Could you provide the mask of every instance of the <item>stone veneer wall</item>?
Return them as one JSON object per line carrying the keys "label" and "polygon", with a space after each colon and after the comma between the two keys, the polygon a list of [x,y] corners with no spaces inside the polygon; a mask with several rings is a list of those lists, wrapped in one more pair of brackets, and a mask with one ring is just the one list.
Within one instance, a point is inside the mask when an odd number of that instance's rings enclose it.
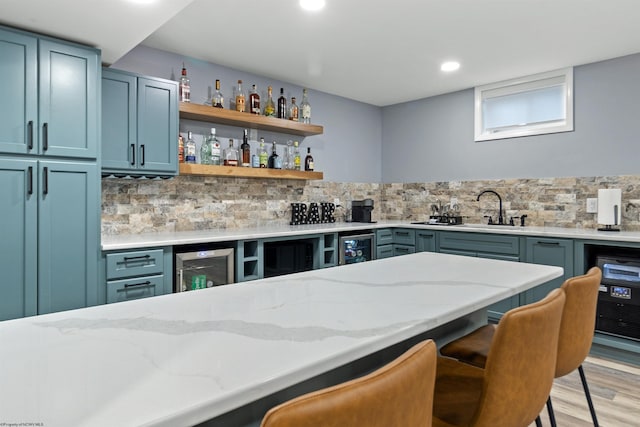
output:
{"label": "stone veneer wall", "polygon": [[[332,202],[337,198],[344,207],[350,207],[350,201],[370,198],[374,200],[373,220],[427,220],[430,214],[432,204],[448,204],[451,197],[456,197],[465,223],[487,222],[483,215],[492,215],[496,220],[498,201],[494,195],[485,194],[479,203],[475,198],[482,190],[493,189],[502,196],[506,220],[511,216],[527,215],[527,225],[593,229],[596,225],[596,214],[586,213],[586,198],[597,197],[598,188],[621,188],[623,196],[622,229],[629,231],[640,231],[640,176],[628,176],[464,181],[395,184],[341,183],[314,181],[183,176],[165,180],[102,178],[102,233],[106,235],[119,234],[133,234],[157,231],[185,231],[207,229],[223,229],[288,224],[290,219],[290,202]],[[335,216],[342,222],[345,208],[339,208]]]}

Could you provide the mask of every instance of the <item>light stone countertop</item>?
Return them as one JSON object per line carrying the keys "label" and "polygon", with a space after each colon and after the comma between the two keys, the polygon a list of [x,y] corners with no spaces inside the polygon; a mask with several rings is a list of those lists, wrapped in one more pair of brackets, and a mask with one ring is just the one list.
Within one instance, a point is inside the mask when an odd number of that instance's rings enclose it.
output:
{"label": "light stone countertop", "polygon": [[292,226],[268,226],[252,228],[221,230],[207,230],[176,232],[165,232],[125,235],[110,235],[102,236],[102,249],[106,251],[151,247],[180,245],[185,244],[244,240],[293,236],[294,237],[309,234],[320,234],[397,227],[446,231],[500,234],[577,239],[640,243],[640,232],[605,232],[592,229],[563,228],[559,227],[520,227],[477,224],[467,224],[452,226],[414,224],[404,221],[386,221],[373,223],[341,223]]}
{"label": "light stone countertop", "polygon": [[46,426],[191,426],[274,392],[471,313],[562,275],[563,268],[425,252],[409,255],[201,290],[0,322],[0,421],[42,423]]}

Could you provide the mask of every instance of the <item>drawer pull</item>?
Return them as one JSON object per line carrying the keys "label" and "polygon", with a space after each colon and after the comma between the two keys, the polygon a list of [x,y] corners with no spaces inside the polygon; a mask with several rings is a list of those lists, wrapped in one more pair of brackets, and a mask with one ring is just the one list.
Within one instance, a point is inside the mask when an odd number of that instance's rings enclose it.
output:
{"label": "drawer pull", "polygon": [[419,234],[418,236],[422,238],[428,238],[430,239],[434,237],[434,235],[432,234]]}
{"label": "drawer pull", "polygon": [[152,285],[150,281],[145,281],[145,282],[129,284],[125,284],[124,287],[125,289],[130,288],[144,286]]}
{"label": "drawer pull", "polygon": [[151,256],[147,254],[147,255],[138,256],[130,257],[125,257],[123,258],[125,263],[136,260],[146,260],[150,258],[151,258]]}
{"label": "drawer pull", "polygon": [[397,231],[396,234],[400,236],[408,236],[409,234],[409,232],[403,232]]}
{"label": "drawer pull", "polygon": [[542,241],[538,241],[537,244],[545,246],[559,246],[560,244],[560,242],[552,242]]}

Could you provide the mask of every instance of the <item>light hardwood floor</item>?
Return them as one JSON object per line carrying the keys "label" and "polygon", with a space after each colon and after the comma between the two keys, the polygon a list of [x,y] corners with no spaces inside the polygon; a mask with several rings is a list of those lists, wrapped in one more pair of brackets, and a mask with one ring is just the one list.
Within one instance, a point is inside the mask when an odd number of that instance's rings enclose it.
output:
{"label": "light hardwood floor", "polygon": [[[589,356],[583,365],[591,393],[600,427],[625,427],[640,426],[640,367],[621,363],[593,356]],[[566,376],[555,380],[551,395],[558,427],[582,427],[593,426],[581,383],[578,370]],[[541,414],[542,426],[550,426],[546,409]]]}

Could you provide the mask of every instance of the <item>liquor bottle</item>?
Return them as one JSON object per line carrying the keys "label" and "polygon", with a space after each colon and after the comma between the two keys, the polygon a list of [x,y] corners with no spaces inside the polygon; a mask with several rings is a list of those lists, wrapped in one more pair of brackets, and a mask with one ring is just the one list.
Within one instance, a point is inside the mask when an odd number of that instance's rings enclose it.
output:
{"label": "liquor bottle", "polygon": [[282,168],[286,170],[290,170],[294,168],[293,165],[293,145],[292,147],[293,142],[290,140],[288,140],[284,149],[283,157],[282,162]]}
{"label": "liquor bottle", "polygon": [[276,142],[274,141],[272,145],[272,153],[269,157],[268,162],[268,167],[274,169],[281,169],[282,167],[282,162],[280,158],[277,153],[277,151]]}
{"label": "liquor bottle", "polygon": [[288,116],[289,120],[296,121],[296,123],[299,119],[299,109],[297,104],[296,103],[296,98],[292,96],[291,100],[291,104],[289,108],[289,114]]}
{"label": "liquor bottle", "polygon": [[221,92],[220,91],[220,80],[216,78],[215,87],[215,92],[213,96],[212,102],[212,106],[218,108],[224,108],[224,98]]}
{"label": "liquor bottle", "polygon": [[305,171],[313,171],[314,169],[314,161],[313,156],[312,156],[310,151],[310,147],[308,147],[307,150],[307,154],[305,158]]}
{"label": "liquor bottle", "polygon": [[294,141],[294,151],[293,158],[294,170],[300,170],[301,168],[301,157],[299,149],[299,145],[298,141]]}
{"label": "liquor bottle", "polygon": [[224,151],[224,166],[238,166],[239,155],[237,150],[234,145],[234,140],[230,138],[229,141],[229,146]]}
{"label": "liquor bottle", "polygon": [[190,81],[187,75],[187,71],[183,62],[183,66],[179,86],[179,96],[180,102],[190,102]]}
{"label": "liquor bottle", "polygon": [[236,111],[243,112],[245,112],[245,97],[244,93],[242,89],[242,80],[238,80],[236,93],[235,98],[236,107]]}
{"label": "liquor bottle", "polygon": [[303,90],[303,97],[302,101],[300,105],[300,120],[302,123],[309,124],[311,123],[311,107],[308,100],[307,90],[305,87]]}
{"label": "liquor bottle", "polygon": [[247,129],[244,129],[243,140],[243,141],[240,147],[242,156],[241,157],[242,166],[245,167],[251,167],[251,159],[250,146],[248,142],[248,133]]}
{"label": "liquor bottle", "polygon": [[281,119],[286,119],[288,114],[287,109],[287,103],[286,98],[284,95],[284,90],[282,87],[280,90],[280,95],[278,99],[277,110],[277,117]]}
{"label": "liquor bottle", "polygon": [[184,138],[179,133],[178,142],[178,159],[179,163],[184,163]]}
{"label": "liquor bottle", "polygon": [[192,132],[188,131],[187,141],[185,143],[185,163],[189,163],[196,164],[196,144],[193,139]]}
{"label": "liquor bottle", "polygon": [[264,115],[267,116],[275,116],[275,112],[276,112],[272,94],[272,87],[268,85],[267,95],[268,93],[267,100],[264,110]]}
{"label": "liquor bottle", "polygon": [[259,115],[261,114],[260,101],[260,96],[257,90],[257,88],[255,84],[254,84],[249,95],[249,112],[253,114]]}
{"label": "liquor bottle", "polygon": [[215,128],[211,128],[211,134],[209,138],[211,139],[211,165],[221,165],[221,157],[222,151],[220,143],[215,134],[216,132]]}
{"label": "liquor bottle", "polygon": [[203,137],[203,138],[200,150],[200,163],[204,165],[210,165],[212,164],[211,153],[211,146],[210,137]]}
{"label": "liquor bottle", "polygon": [[267,168],[268,166],[268,157],[269,157],[266,149],[264,145],[265,144],[264,140],[261,136],[260,140],[259,157],[259,167],[262,168]]}

